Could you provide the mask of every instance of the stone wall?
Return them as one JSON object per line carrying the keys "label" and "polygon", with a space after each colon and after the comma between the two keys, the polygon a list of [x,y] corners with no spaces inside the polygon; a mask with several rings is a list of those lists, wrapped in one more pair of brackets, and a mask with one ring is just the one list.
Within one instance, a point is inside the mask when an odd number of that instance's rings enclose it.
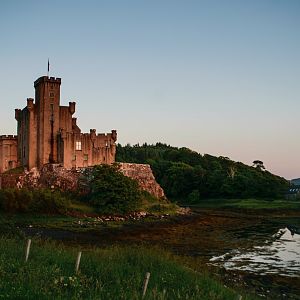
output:
{"label": "stone wall", "polygon": [[13,168],[17,168],[17,136],[9,135],[1,135],[0,138],[0,173],[4,172]]}

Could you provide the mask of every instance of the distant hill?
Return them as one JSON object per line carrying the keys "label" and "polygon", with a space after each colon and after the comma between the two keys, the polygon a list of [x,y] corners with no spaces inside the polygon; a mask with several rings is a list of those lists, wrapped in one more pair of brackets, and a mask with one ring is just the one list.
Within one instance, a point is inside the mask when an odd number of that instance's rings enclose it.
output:
{"label": "distant hill", "polygon": [[299,185],[300,187],[300,178],[296,178],[298,179],[293,179],[292,178],[291,183],[295,185]]}
{"label": "distant hill", "polygon": [[207,154],[202,155],[187,148],[179,148],[160,143],[153,145],[144,144],[142,145],[117,145],[117,150],[116,161],[121,162],[144,163],[150,164],[158,183],[162,186],[168,198],[173,200],[182,201],[186,203],[196,203],[207,198],[264,198],[271,199],[283,197],[289,186],[289,182],[283,178],[266,171],[237,162],[231,160],[227,157],[217,157]]}

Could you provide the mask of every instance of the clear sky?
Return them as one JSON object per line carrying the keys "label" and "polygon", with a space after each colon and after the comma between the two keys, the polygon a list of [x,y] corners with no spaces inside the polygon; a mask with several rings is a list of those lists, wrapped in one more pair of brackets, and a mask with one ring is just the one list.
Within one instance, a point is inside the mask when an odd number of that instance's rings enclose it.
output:
{"label": "clear sky", "polygon": [[129,0],[63,1],[59,0],[43,1],[31,1],[1,0],[0,5],[0,102],[0,134],[13,134],[17,132],[13,109],[25,107],[27,97],[34,97],[33,81],[47,72],[47,61],[50,57],[50,75],[62,78],[61,94],[62,104],[76,100],[78,123],[84,132],[94,127],[99,132],[108,132],[112,129],[118,129],[118,139],[121,144],[150,143],[161,142],[181,147],[185,146],[203,154],[221,155],[249,164],[256,159],[262,160],[268,170],[290,179],[300,175],[300,1],[296,0],[235,0],[180,1],[172,0],[133,1]]}

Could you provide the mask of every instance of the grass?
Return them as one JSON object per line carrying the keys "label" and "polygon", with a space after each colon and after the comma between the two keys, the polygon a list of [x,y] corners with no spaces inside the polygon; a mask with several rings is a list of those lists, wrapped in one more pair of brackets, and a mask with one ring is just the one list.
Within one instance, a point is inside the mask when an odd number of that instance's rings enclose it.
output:
{"label": "grass", "polygon": [[96,213],[96,209],[90,205],[89,205],[86,203],[80,201],[72,200],[69,207],[69,210],[74,211],[72,210],[87,214],[92,214]]}
{"label": "grass", "polygon": [[[128,219],[118,221],[116,220],[104,221],[96,217],[88,216],[81,214],[78,216],[63,215],[31,214],[28,213],[24,214],[19,213],[17,214],[0,213],[0,233],[4,234],[10,232],[21,234],[21,232],[18,228],[34,227],[35,228],[43,228],[72,231],[73,232],[86,232],[95,231],[100,232],[109,228],[121,228],[128,225],[135,224],[148,224],[149,222],[158,221],[162,222],[159,217],[148,217],[136,220]],[[158,216],[162,213],[155,212]],[[163,210],[165,214],[168,210]]]}
{"label": "grass", "polygon": [[[83,252],[80,267],[80,273],[74,274],[74,267],[78,248],[67,248],[60,244],[48,241],[33,240],[28,263],[24,263],[24,255],[25,241],[21,239],[2,237],[0,241],[0,298],[9,299],[134,299],[141,299],[144,276],[147,271],[151,273],[148,289],[145,299],[238,299],[238,294],[207,275],[197,273],[181,264],[179,259],[164,251],[157,249],[148,249],[140,247],[115,247],[87,250]],[[251,299],[247,296],[242,299]]]}
{"label": "grass", "polygon": [[142,192],[142,197],[141,210],[148,212],[154,215],[168,214],[172,215],[176,214],[179,207],[179,206],[174,203],[171,203],[169,200],[165,199],[159,199],[146,192]]}
{"label": "grass", "polygon": [[191,205],[191,207],[208,208],[220,208],[237,209],[270,210],[300,210],[300,200],[288,200],[280,199],[272,200],[250,199],[206,199],[201,201],[195,205]]}

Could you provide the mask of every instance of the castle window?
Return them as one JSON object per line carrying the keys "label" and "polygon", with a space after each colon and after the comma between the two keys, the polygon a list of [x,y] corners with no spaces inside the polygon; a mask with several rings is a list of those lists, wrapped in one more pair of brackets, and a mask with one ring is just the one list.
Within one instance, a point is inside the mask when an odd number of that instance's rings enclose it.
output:
{"label": "castle window", "polygon": [[76,155],[73,155],[72,160],[75,161],[76,161]]}
{"label": "castle window", "polygon": [[81,145],[81,141],[76,141],[76,148],[74,148],[78,151],[82,150]]}
{"label": "castle window", "polygon": [[50,92],[50,97],[54,98],[52,97],[54,97],[54,93],[52,92]]}
{"label": "castle window", "polygon": [[84,154],[84,161],[88,161],[88,154]]}

